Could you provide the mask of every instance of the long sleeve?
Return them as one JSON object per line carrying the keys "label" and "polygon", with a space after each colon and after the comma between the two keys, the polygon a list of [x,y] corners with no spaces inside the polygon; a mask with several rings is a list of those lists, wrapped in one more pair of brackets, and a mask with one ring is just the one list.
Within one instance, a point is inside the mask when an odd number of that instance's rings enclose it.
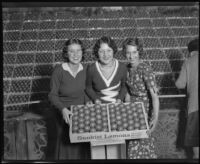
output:
{"label": "long sleeve", "polygon": [[50,92],[48,96],[49,100],[50,100],[51,104],[60,110],[61,110],[65,107],[63,103],[60,101],[59,96],[59,91],[60,83],[62,78],[62,74],[61,70],[59,66],[55,67],[54,71],[53,71],[50,83]]}
{"label": "long sleeve", "polygon": [[87,67],[86,80],[86,90],[85,90],[88,97],[93,101],[94,101],[99,98],[95,92],[93,88],[93,84],[92,79],[93,75],[92,70],[91,68],[93,67],[89,66]]}
{"label": "long sleeve", "polygon": [[184,62],[184,64],[182,66],[181,71],[177,80],[175,84],[177,88],[182,89],[184,89],[186,87],[187,79],[187,75],[186,62]]}
{"label": "long sleeve", "polygon": [[123,70],[122,68],[123,72],[122,70],[123,77],[121,81],[121,88],[119,92],[119,96],[118,94],[117,99],[121,99],[123,101],[125,98],[125,96],[127,92],[126,84],[127,72],[127,67],[124,65],[122,65],[123,67],[122,66]]}

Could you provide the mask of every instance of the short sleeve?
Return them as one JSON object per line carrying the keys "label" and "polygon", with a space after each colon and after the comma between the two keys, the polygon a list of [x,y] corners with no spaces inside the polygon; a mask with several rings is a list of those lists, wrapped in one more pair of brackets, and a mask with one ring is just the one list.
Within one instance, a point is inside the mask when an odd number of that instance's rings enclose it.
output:
{"label": "short sleeve", "polygon": [[156,83],[155,74],[150,66],[144,65],[143,68],[143,78],[145,82],[148,89],[156,87]]}

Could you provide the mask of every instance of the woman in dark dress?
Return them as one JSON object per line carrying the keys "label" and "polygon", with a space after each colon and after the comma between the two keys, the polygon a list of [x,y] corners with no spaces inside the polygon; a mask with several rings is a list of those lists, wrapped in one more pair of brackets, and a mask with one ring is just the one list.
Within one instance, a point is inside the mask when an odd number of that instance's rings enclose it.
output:
{"label": "woman in dark dress", "polygon": [[55,110],[54,115],[56,122],[58,131],[56,141],[57,139],[57,146],[56,157],[58,154],[58,159],[90,159],[90,147],[89,143],[70,143],[69,134],[69,118],[71,114],[70,107],[72,105],[81,105],[85,104],[88,99],[85,94],[86,72],[86,67],[80,63],[82,59],[84,51],[83,45],[81,41],[77,39],[70,39],[66,41],[63,49],[63,54],[64,62],[61,64],[55,67],[54,71],[53,71],[50,83],[50,88],[49,99]]}
{"label": "woman in dark dress", "polygon": [[[96,57],[98,60],[90,65],[87,70],[86,91],[86,92],[93,103],[97,104],[104,103],[119,103],[123,102],[126,92],[126,85],[125,87],[127,70],[126,65],[120,62],[116,59],[114,57],[117,51],[117,47],[114,41],[109,37],[104,36],[97,40],[97,41],[95,45],[94,44],[93,52]],[[120,158],[118,154],[121,148],[120,148],[119,144],[115,144],[117,145],[97,146],[99,151],[99,154],[95,149],[96,154],[98,153],[98,158],[101,159],[116,159]]]}

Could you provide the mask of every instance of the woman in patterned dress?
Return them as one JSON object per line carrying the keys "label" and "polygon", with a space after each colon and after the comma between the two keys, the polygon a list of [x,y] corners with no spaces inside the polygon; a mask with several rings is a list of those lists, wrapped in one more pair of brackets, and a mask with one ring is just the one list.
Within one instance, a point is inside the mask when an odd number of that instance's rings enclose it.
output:
{"label": "woman in patterned dress", "polygon": [[[127,153],[128,159],[142,159],[157,158],[155,151],[154,142],[154,138],[150,136],[156,126],[157,120],[158,122],[159,105],[158,90],[156,86],[155,76],[150,66],[140,60],[139,58],[143,50],[142,45],[139,41],[139,39],[127,38],[129,39],[126,39],[123,45],[123,53],[126,57],[129,62],[128,67],[127,82],[128,92],[126,96],[126,102],[131,102],[142,101],[144,104],[145,112],[147,113],[149,126],[149,138],[143,139],[136,139],[127,141],[127,145],[128,151]],[[151,106],[152,105],[153,112],[152,113]]]}

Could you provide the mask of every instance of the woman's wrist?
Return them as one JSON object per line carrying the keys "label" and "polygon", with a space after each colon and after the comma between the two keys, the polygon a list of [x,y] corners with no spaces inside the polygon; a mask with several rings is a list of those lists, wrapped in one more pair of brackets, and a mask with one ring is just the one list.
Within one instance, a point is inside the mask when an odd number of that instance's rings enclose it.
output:
{"label": "woman's wrist", "polygon": [[116,99],[116,103],[122,103],[122,100],[120,99]]}
{"label": "woman's wrist", "polygon": [[101,104],[101,100],[99,99],[97,99],[93,102],[96,104]]}

